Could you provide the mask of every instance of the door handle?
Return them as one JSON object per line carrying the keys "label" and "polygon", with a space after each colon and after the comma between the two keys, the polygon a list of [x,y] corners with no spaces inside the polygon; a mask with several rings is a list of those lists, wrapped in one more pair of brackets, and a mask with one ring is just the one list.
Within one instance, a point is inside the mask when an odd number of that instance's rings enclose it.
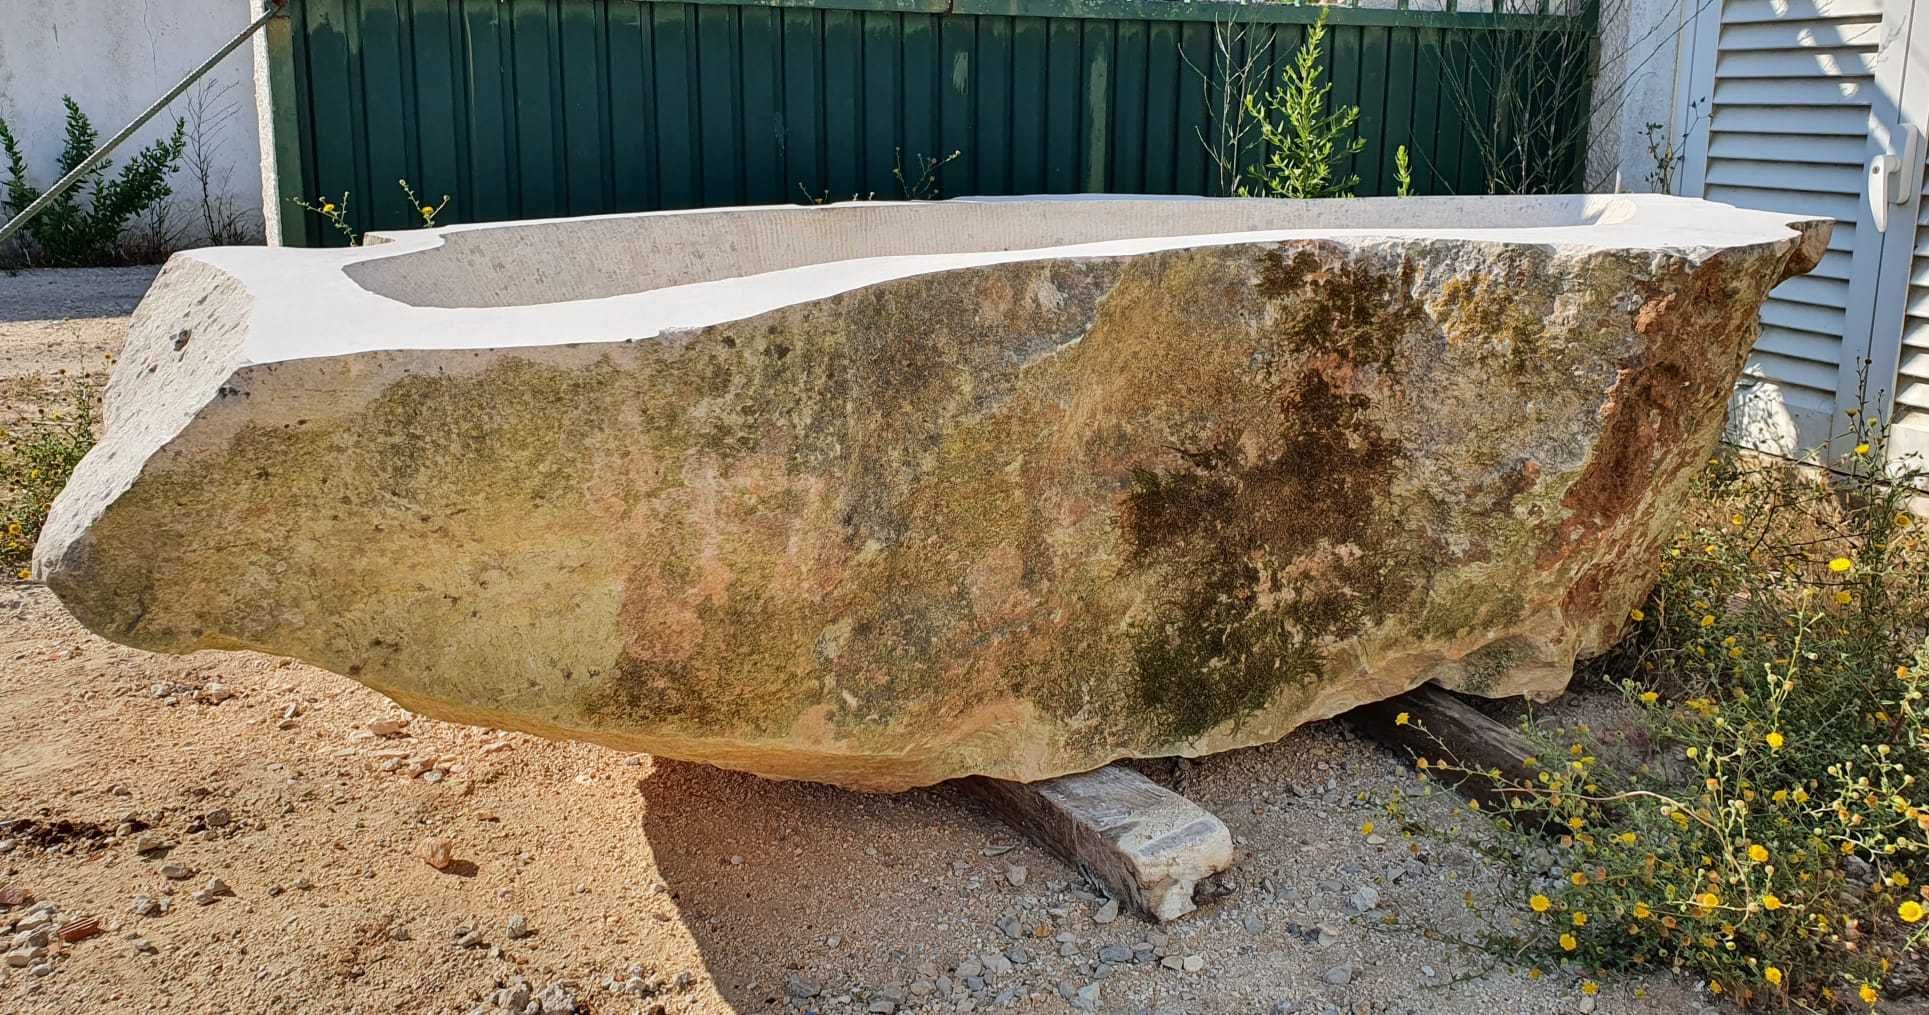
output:
{"label": "door handle", "polygon": [[1867,165],[1867,194],[1872,215],[1872,222],[1877,231],[1886,231],[1888,224],[1888,210],[1891,205],[1907,203],[1923,158],[1920,152],[1921,132],[1915,126],[1903,126],[1898,128],[1890,146],[1893,150],[1872,156]]}
{"label": "door handle", "polygon": [[1883,233],[1887,228],[1887,209],[1895,200],[1894,193],[1900,190],[1900,159],[1894,155],[1883,153],[1872,156],[1867,165],[1867,193],[1875,229]]}

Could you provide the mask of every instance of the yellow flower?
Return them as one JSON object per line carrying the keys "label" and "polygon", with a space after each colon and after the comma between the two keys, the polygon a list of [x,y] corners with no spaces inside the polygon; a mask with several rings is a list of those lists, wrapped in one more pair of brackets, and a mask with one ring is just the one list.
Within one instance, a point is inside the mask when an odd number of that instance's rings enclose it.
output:
{"label": "yellow flower", "polygon": [[1410,721],[1410,713],[1402,711],[1394,718],[1395,725],[1402,726],[1408,725]]}
{"label": "yellow flower", "polygon": [[1855,448],[1855,454],[1860,455],[1867,455],[1871,449],[1871,445],[1866,442],[1858,444]]}
{"label": "yellow flower", "polygon": [[434,207],[425,204],[421,206],[421,213],[425,216],[430,216],[434,214]]}
{"label": "yellow flower", "polygon": [[1761,897],[1761,903],[1764,909],[1771,911],[1779,910],[1783,904],[1779,897],[1773,894],[1766,894]]}
{"label": "yellow flower", "polygon": [[1685,749],[1685,754],[1688,759],[1693,760],[1698,757],[1698,749],[1694,746],[1690,746]]}
{"label": "yellow flower", "polygon": [[1587,875],[1581,871],[1576,871],[1570,875],[1570,880],[1572,884],[1578,887],[1587,885]]}
{"label": "yellow flower", "polygon": [[1588,921],[1588,917],[1586,913],[1577,911],[1572,916],[1572,922],[1575,927],[1585,927]]}
{"label": "yellow flower", "polygon": [[1916,923],[1923,919],[1925,912],[1924,907],[1915,900],[1910,900],[1903,903],[1898,910],[1898,915],[1905,923]]}
{"label": "yellow flower", "polygon": [[1631,846],[1637,843],[1638,837],[1636,833],[1629,831],[1615,836],[1615,841],[1623,845]]}
{"label": "yellow flower", "polygon": [[1843,573],[1849,571],[1853,565],[1849,559],[1844,557],[1838,557],[1831,560],[1828,565],[1830,571],[1837,573]]}
{"label": "yellow flower", "polygon": [[1731,523],[1738,526],[1745,524],[1745,517],[1738,513],[1731,516]]}
{"label": "yellow flower", "polygon": [[1585,826],[1585,820],[1579,816],[1569,817],[1567,823],[1571,830],[1575,831],[1579,831]]}
{"label": "yellow flower", "polygon": [[24,581],[31,580],[32,576],[32,572],[30,567],[21,567],[17,573],[18,579]]}
{"label": "yellow flower", "polygon": [[1563,933],[1559,939],[1559,943],[1562,949],[1566,951],[1575,951],[1578,947],[1578,940],[1570,933]]}
{"label": "yellow flower", "polygon": [[1642,622],[1645,618],[1645,614],[1641,609],[1635,608],[1630,611],[1630,618],[1636,622]]}
{"label": "yellow flower", "polygon": [[1706,628],[1714,626],[1716,619],[1711,613],[1703,617],[1700,622],[1700,626]]}
{"label": "yellow flower", "polygon": [[1898,679],[1906,681],[1910,679],[1911,675],[1911,671],[1909,667],[1905,665],[1899,665],[1896,669],[1895,673]]}
{"label": "yellow flower", "polygon": [[1592,996],[1598,993],[1599,989],[1598,983],[1592,980],[1585,980],[1580,988],[1583,995]]}
{"label": "yellow flower", "polygon": [[1794,801],[1799,804],[1806,803],[1809,798],[1809,796],[1804,788],[1797,788],[1793,794]]}
{"label": "yellow flower", "polygon": [[1782,733],[1778,731],[1772,731],[1765,736],[1764,740],[1771,749],[1779,750],[1785,745],[1786,739]]}
{"label": "yellow flower", "polygon": [[1766,863],[1769,858],[1769,851],[1759,843],[1751,844],[1747,849],[1747,854],[1750,859],[1757,863]]}
{"label": "yellow flower", "polygon": [[1777,967],[1771,965],[1765,968],[1764,973],[1764,977],[1771,985],[1780,986],[1783,981],[1783,975],[1781,970]]}
{"label": "yellow flower", "polygon": [[1838,590],[1835,594],[1834,598],[1837,603],[1843,605],[1850,605],[1853,601],[1853,596],[1848,590]]}
{"label": "yellow flower", "polygon": [[1879,995],[1876,989],[1871,985],[1865,983],[1859,988],[1858,995],[1863,1002],[1870,1006],[1874,1006],[1879,999]]}
{"label": "yellow flower", "polygon": [[336,206],[331,202],[324,202],[321,207],[322,212],[325,214],[331,214],[335,212]]}
{"label": "yellow flower", "polygon": [[1652,915],[1651,909],[1644,902],[1637,902],[1634,906],[1632,912],[1637,919],[1646,919]]}
{"label": "yellow flower", "polygon": [[1654,704],[1658,699],[1658,693],[1651,690],[1642,692],[1639,696],[1639,700],[1645,704]]}
{"label": "yellow flower", "polygon": [[1773,793],[1771,798],[1773,802],[1778,804],[1787,803],[1789,796],[1789,791],[1785,789],[1778,789]]}
{"label": "yellow flower", "polygon": [[1373,833],[1374,825],[1371,821],[1363,823],[1360,827],[1360,833],[1364,836],[1369,836]]}
{"label": "yellow flower", "polygon": [[1543,894],[1536,894],[1530,898],[1529,903],[1531,909],[1537,913],[1544,913],[1548,911],[1551,906],[1551,900]]}
{"label": "yellow flower", "polygon": [[1695,896],[1694,901],[1701,906],[1705,908],[1712,908],[1720,904],[1720,900],[1719,896],[1711,892],[1705,892]]}

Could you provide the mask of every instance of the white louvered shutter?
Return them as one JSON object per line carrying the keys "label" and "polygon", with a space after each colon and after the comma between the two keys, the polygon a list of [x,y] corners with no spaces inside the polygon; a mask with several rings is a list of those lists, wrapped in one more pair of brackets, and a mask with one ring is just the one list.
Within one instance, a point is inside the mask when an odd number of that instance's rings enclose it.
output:
{"label": "white louvered shutter", "polygon": [[1856,280],[1872,273],[1881,245],[1858,231],[1869,232],[1863,198],[1872,101],[1878,93],[1876,67],[1882,32],[1883,0],[1711,0],[1695,33],[1696,64],[1687,99],[1705,99],[1708,121],[1691,143],[1683,192],[1743,207],[1832,217],[1837,222],[1826,256],[1814,272],[1778,286],[1762,313],[1762,331],[1737,400],[1735,437],[1763,449],[1790,452],[1826,442],[1844,403],[1847,364],[1866,353],[1870,323],[1867,307],[1857,313]]}
{"label": "white louvered shutter", "polygon": [[1914,240],[1908,267],[1908,285],[1901,328],[1898,369],[1894,388],[1892,453],[1896,455],[1919,454],[1929,465],[1929,193],[1924,193],[1914,231]]}

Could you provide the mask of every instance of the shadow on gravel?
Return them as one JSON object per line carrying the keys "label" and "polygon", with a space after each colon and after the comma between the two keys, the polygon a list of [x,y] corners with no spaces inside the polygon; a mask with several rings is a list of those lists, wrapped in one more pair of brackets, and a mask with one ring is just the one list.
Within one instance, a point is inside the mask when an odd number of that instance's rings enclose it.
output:
{"label": "shadow on gravel", "polygon": [[1025,863],[1037,880],[1072,878],[1060,864],[1028,845],[989,861],[984,852],[1015,841],[1004,826],[961,793],[941,787],[893,795],[862,794],[810,783],[770,781],[739,773],[659,759],[637,786],[645,804],[644,828],[659,872],[719,991],[737,1012],[809,1010],[791,991],[819,988],[817,1001],[862,988],[872,993],[916,982],[922,961],[947,968],[992,943],[993,923],[1010,901],[993,886],[973,890],[953,864],[962,861],[977,874],[989,864]]}

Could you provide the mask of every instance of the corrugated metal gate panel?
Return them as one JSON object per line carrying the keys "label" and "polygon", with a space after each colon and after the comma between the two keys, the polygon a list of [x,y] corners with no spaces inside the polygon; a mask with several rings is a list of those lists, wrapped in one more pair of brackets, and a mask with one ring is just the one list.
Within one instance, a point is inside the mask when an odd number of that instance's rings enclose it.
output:
{"label": "corrugated metal gate panel", "polygon": [[1813,273],[1778,286],[1762,315],[1762,333],[1750,365],[1750,373],[1776,386],[1806,445],[1826,439],[1829,421],[1836,410],[1842,359],[1862,354],[1861,344],[1846,352],[1843,342],[1848,313],[1879,32],[1882,0],[1728,0],[1721,8],[1711,93],[1703,196],[1741,206],[1833,217],[1837,223],[1826,257]]}
{"label": "corrugated metal gate panel", "polygon": [[[941,176],[946,195],[1069,192],[1208,193],[1217,175],[1199,138],[1213,129],[1198,68],[1212,68],[1214,17],[1248,22],[1237,60],[1250,56],[1275,81],[1301,40],[1313,8],[1124,0],[832,0],[676,3],[628,0],[301,0],[283,54],[293,68],[289,110],[277,110],[277,124],[292,124],[299,144],[279,146],[284,195],[351,195],[350,218],[357,229],[404,228],[417,223],[395,180],[407,179],[429,200],[454,196],[443,223],[902,194],[896,169],[916,177],[916,159],[962,152]],[[1409,143],[1422,192],[1482,192],[1485,176],[1440,66],[1513,31],[1549,30],[1547,18],[1335,8],[1326,57],[1335,102],[1360,104],[1367,147],[1354,161],[1362,195],[1393,191],[1393,148]],[[283,215],[285,241],[311,244],[338,240],[309,215]],[[1578,176],[1581,146],[1546,156]],[[1592,26],[1588,15],[1554,21]]]}

